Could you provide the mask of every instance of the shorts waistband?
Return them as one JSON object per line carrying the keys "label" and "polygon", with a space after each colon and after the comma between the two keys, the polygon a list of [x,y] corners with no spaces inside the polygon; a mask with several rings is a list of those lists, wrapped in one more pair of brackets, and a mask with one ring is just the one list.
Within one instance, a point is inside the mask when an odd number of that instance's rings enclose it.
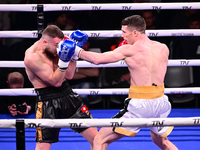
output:
{"label": "shorts waistband", "polygon": [[146,86],[133,86],[131,85],[129,89],[129,98],[145,99],[154,99],[164,96],[164,83],[160,85]]}
{"label": "shorts waistband", "polygon": [[69,94],[73,92],[70,86],[66,80],[65,80],[60,87],[54,87],[52,86],[44,88],[36,89],[35,90],[38,99],[36,100],[40,101],[49,100],[53,98],[58,98],[63,96],[67,96]]}

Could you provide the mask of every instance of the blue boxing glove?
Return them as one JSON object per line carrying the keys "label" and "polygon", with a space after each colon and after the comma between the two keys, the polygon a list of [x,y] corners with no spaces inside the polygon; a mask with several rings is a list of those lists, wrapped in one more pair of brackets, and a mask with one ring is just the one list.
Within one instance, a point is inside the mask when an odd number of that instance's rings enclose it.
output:
{"label": "blue boxing glove", "polygon": [[69,62],[74,54],[76,46],[76,44],[73,40],[67,39],[66,40],[59,42],[57,46],[57,52],[59,56],[58,67],[59,70],[64,71],[67,69]]}
{"label": "blue boxing glove", "polygon": [[70,39],[74,40],[76,42],[77,46],[81,47],[81,48],[86,44],[88,39],[88,35],[85,33],[79,30],[75,30],[77,31],[72,32],[70,36]]}
{"label": "blue boxing glove", "polygon": [[70,36],[71,39],[75,41],[77,45],[76,47],[74,56],[72,58],[73,61],[77,61],[79,59],[80,55],[80,54],[82,50],[81,48],[86,44],[88,39],[88,35],[85,33],[79,30],[75,30],[77,31],[72,32]]}

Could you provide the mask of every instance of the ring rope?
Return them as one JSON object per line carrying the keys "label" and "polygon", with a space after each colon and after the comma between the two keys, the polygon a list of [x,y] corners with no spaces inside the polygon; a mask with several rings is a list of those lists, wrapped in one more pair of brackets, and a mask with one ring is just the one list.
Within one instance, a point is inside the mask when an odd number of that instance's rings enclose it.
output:
{"label": "ring rope", "polygon": [[[80,128],[85,127],[100,127],[105,126],[109,127],[124,126],[140,126],[144,127],[157,126],[161,127],[170,125],[177,126],[200,126],[200,117],[195,117],[191,118],[164,118],[134,119],[74,119],[57,120],[45,119],[25,119],[25,124],[24,124],[26,128],[45,127],[57,128],[66,127],[76,127]],[[143,3],[139,4],[127,3],[123,4],[117,3],[119,4],[56,4],[43,4],[41,11],[69,11],[92,10],[139,10],[144,9],[142,10],[149,9],[157,10],[166,9],[200,9],[200,3],[173,3],[173,5],[170,3]],[[40,38],[42,29],[38,27],[38,31],[8,31],[0,32],[0,37],[13,37],[13,33],[15,32],[15,37],[22,38]],[[178,33],[173,32],[169,34],[169,31],[167,32],[163,30],[158,30],[154,31],[148,31],[146,35],[155,37],[160,36],[200,36],[199,31],[195,30],[195,33],[192,33],[192,31],[185,32],[184,30],[176,30]],[[2,4],[4,5],[0,5],[0,11],[26,11],[37,12],[39,13],[38,9],[41,4],[37,5],[37,4],[30,5],[26,4],[14,5],[6,5]],[[116,37],[121,36],[121,31],[115,31],[111,34],[100,31],[100,32],[94,31],[96,32],[86,33],[91,37]],[[17,126],[16,120],[0,119],[0,128],[16,128]],[[34,89],[24,89],[19,92],[23,92],[26,90],[33,95],[34,94]],[[67,30],[64,34],[68,36],[69,34]],[[23,62],[20,62],[23,68],[24,66]],[[16,91],[19,89],[15,89]],[[95,92],[92,93],[95,94]]]}
{"label": "ring rope", "polygon": [[[152,127],[159,126],[157,127],[172,126],[200,126],[200,117],[189,117],[183,118],[177,117],[179,118],[142,118],[122,119],[24,119],[24,127],[27,128],[45,127],[50,128],[67,128],[74,127],[78,128],[93,127],[144,127]],[[16,128],[15,121],[16,123],[16,119],[0,119],[0,128]]]}
{"label": "ring rope", "polygon": [[[200,36],[200,29],[172,29],[170,30],[147,30],[145,31],[147,36],[150,37],[158,37],[175,36]],[[38,32],[37,30],[33,30],[31,31],[0,31],[0,37],[7,38],[38,38]],[[121,37],[121,30],[93,30],[87,31],[89,30],[83,30],[88,36],[89,37]],[[65,36],[69,36],[70,34],[73,30],[67,31],[63,31],[63,32]]]}
{"label": "ring rope", "polygon": [[[80,95],[128,95],[129,89],[130,88],[107,88],[103,89],[74,89],[72,90]],[[36,96],[36,94],[34,88],[24,88],[22,89],[0,89],[0,95],[3,96]],[[200,87],[187,87],[185,88],[165,88],[164,94],[200,94]]]}
{"label": "ring rope", "polygon": [[[114,63],[104,64],[95,65],[95,64],[85,61],[77,61],[77,68],[94,68],[99,67],[97,68],[106,67],[127,67],[127,65],[124,60],[120,60],[120,61]],[[168,62],[168,66],[200,66],[200,59],[179,59],[175,60],[169,60]],[[0,61],[0,67],[3,68],[22,68],[26,67],[24,65],[24,61]]]}
{"label": "ring rope", "polygon": [[[43,5],[44,9],[44,11],[76,11],[87,10],[91,11],[100,10],[144,10],[154,9],[152,10],[163,10],[170,9],[168,10],[175,9],[199,9],[200,7],[200,3],[198,2],[193,2],[189,3],[144,3],[110,3],[102,4],[104,3],[98,4],[99,3],[87,4],[40,4],[38,5]],[[37,10],[37,4],[1,4],[0,7],[0,11],[19,11],[36,12]]]}

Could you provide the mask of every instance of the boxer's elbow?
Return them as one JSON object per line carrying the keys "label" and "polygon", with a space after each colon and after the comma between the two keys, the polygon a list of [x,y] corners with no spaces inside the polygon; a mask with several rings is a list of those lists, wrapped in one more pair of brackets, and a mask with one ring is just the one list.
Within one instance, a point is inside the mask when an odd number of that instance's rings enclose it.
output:
{"label": "boxer's elbow", "polygon": [[56,82],[58,83],[54,83],[54,87],[61,87],[61,86],[63,82]]}
{"label": "boxer's elbow", "polygon": [[93,63],[96,65],[102,64],[103,63],[101,58],[99,57],[95,58],[94,58],[92,62]]}
{"label": "boxer's elbow", "polygon": [[73,76],[73,75],[69,76],[65,76],[65,79],[70,80],[72,80]]}

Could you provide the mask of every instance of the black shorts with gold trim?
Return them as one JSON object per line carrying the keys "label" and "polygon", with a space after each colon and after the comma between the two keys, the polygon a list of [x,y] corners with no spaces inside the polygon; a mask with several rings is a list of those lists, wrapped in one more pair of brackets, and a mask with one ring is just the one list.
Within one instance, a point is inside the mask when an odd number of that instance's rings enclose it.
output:
{"label": "black shorts with gold trim", "polygon": [[[50,119],[56,119],[79,118],[83,119],[84,118],[92,118],[92,116],[89,111],[87,107],[84,104],[78,94],[74,93],[69,85],[67,81],[64,81],[61,87],[46,87],[48,88],[35,89],[35,90],[37,94],[36,119],[43,119],[41,118]],[[56,142],[60,141],[58,140],[60,128],[44,128],[38,127],[36,131],[36,141],[39,142],[46,142],[50,143]],[[79,133],[83,131],[88,128],[71,128],[74,132],[78,132]]]}

